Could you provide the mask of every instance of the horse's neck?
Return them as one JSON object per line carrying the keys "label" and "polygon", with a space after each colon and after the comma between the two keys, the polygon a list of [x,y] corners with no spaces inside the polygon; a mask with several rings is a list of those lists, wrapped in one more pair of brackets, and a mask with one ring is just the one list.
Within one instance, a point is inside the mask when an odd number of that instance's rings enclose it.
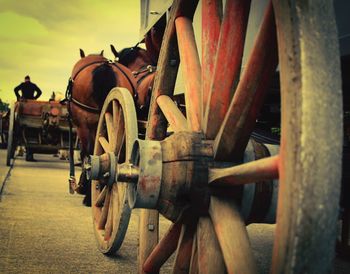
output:
{"label": "horse's neck", "polygon": [[132,71],[137,71],[142,69],[146,67],[150,64],[151,64],[151,61],[146,59],[142,57],[137,57],[132,63],[128,64],[128,68]]}

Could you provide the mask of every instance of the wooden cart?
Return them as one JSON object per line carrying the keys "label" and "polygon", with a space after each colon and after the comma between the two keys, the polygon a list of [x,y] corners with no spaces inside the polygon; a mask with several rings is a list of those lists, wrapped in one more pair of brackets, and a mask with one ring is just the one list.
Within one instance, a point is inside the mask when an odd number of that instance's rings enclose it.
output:
{"label": "wooden cart", "polygon": [[62,105],[56,101],[21,100],[12,104],[11,109],[8,134],[7,155],[7,165],[11,165],[11,159],[14,159],[15,151],[17,146],[24,146],[28,152],[37,153],[53,154],[58,152],[58,150],[67,150],[69,146],[69,127],[67,105]]}
{"label": "wooden cart", "polygon": [[[107,254],[114,254],[124,240],[132,208],[141,208],[138,257],[139,273],[157,273],[166,260],[175,252],[174,273],[257,273],[256,266],[246,227],[250,223],[276,223],[271,273],[327,273],[331,271],[336,240],[341,180],[341,159],[343,135],[342,116],[342,94],[338,40],[332,1],[251,1],[227,1],[224,9],[220,1],[213,1],[175,0],[168,11],[167,1],[159,1],[165,6],[153,6],[145,0],[142,6],[145,18],[166,14],[168,21],[162,43],[144,141],[138,137],[138,125],[133,99],[128,91],[122,88],[112,89],[104,104],[98,127],[94,154],[86,167],[92,179],[92,202],[95,233],[100,250]],[[280,146],[263,144],[251,137],[259,119],[259,114],[269,96],[273,79],[277,79],[280,102]],[[186,115],[182,114],[172,99],[180,63],[183,75]],[[163,238],[158,241],[158,216],[159,212],[174,223]],[[257,26],[256,34],[248,47],[249,14],[260,15],[260,19],[251,22]],[[196,41],[192,21],[196,8],[201,17],[199,30],[201,35]],[[142,26],[146,33],[155,21]],[[169,124],[172,130],[167,132]]]}

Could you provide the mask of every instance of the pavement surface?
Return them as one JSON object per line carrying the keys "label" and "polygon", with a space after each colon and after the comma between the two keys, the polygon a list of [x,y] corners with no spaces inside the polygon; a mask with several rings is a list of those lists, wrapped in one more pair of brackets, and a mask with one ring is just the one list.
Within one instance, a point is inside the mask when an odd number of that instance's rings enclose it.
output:
{"label": "pavement surface", "polygon": [[[59,160],[51,155],[35,155],[37,162],[25,162],[22,156],[17,158],[4,187],[0,204],[0,273],[136,273],[137,267],[138,224],[139,210],[134,210],[126,237],[121,248],[115,257],[107,257],[99,252],[95,242],[91,218],[91,209],[82,205],[82,195],[69,195],[67,182],[68,168],[68,162]],[[274,225],[250,225],[248,229],[253,249],[259,268],[259,273],[268,273],[270,264],[274,230]],[[5,150],[0,150],[0,178],[2,183],[9,168],[5,166],[6,154]],[[350,263],[337,260],[335,273],[350,273]],[[167,220],[161,218],[160,223],[161,235],[166,231],[170,224]],[[162,268],[162,273],[171,273],[171,260]]]}

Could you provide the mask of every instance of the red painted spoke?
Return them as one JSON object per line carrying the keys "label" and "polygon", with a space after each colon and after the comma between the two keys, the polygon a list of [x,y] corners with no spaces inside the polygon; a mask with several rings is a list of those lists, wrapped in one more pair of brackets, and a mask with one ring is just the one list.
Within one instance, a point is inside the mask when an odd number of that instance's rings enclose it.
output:
{"label": "red painted spoke", "polygon": [[250,6],[250,0],[242,1],[235,1],[227,1],[220,31],[220,35],[216,57],[214,73],[211,79],[210,89],[208,101],[206,108],[204,122],[204,128],[207,138],[214,139],[217,133],[229,107],[229,103],[231,100],[233,93],[233,86],[237,81],[239,77],[242,59],[247,25]]}
{"label": "red painted spoke", "polygon": [[100,193],[99,194],[96,200],[95,205],[97,207],[102,207],[103,205],[103,203],[105,199],[107,191],[107,187],[104,187]]}
{"label": "red painted spoke", "polygon": [[204,274],[219,273],[225,273],[226,271],[225,265],[222,254],[215,232],[211,219],[208,217],[200,217],[197,228],[198,262],[198,273]]}
{"label": "red painted spoke", "polygon": [[207,104],[211,81],[214,73],[215,64],[215,60],[219,38],[222,15],[222,0],[203,0],[202,3],[202,86],[203,102],[202,107],[204,112]]}
{"label": "red painted spoke", "polygon": [[[107,192],[105,198],[104,203],[101,214],[98,224],[98,228],[100,229],[104,229],[107,220],[109,207],[110,197],[110,191],[111,190],[107,189]],[[105,187],[109,188],[107,186]]]}
{"label": "red painted spoke", "polygon": [[158,272],[160,268],[165,262],[173,253],[176,250],[181,230],[181,223],[173,223],[170,227],[166,234],[156,246],[145,262],[143,266],[144,272],[149,273],[154,273]]}
{"label": "red painted spoke", "polygon": [[99,142],[100,143],[102,147],[105,152],[111,152],[112,150],[110,145],[106,138],[101,136],[101,137],[98,138]]}
{"label": "red painted spoke", "polygon": [[174,262],[173,273],[175,274],[188,273],[190,268],[190,262],[191,258],[192,250],[193,239],[196,227],[196,223],[189,223],[191,224],[182,225],[182,227],[176,254],[175,263]]}
{"label": "red painted spoke", "polygon": [[170,97],[165,95],[162,95],[157,98],[157,102],[162,111],[170,125],[174,131],[175,132],[183,131],[187,131],[188,130],[187,123],[186,119],[182,113],[178,108],[174,102]]}
{"label": "red painted spoke", "polygon": [[209,169],[209,183],[214,186],[234,186],[257,182],[261,182],[265,180],[278,179],[279,171],[278,173],[279,157],[277,154],[276,156],[265,158],[251,162],[227,168],[216,169]]}
{"label": "red painted spoke", "polygon": [[201,131],[202,104],[201,83],[201,68],[193,30],[192,20],[186,17],[178,17],[175,21],[180,56],[183,73],[183,76],[185,88],[186,114],[189,126],[193,131]]}
{"label": "red painted spoke", "polygon": [[241,217],[237,208],[232,200],[226,200],[221,197],[219,198],[212,196],[210,204],[209,211],[223,256],[228,274],[229,273],[243,273],[248,274],[253,273],[257,273],[256,267],[245,224]]}
{"label": "red painted spoke", "polygon": [[260,109],[267,91],[270,86],[273,74],[276,70],[278,59],[276,33],[272,4],[270,3],[264,16],[263,22],[252,51],[250,55],[245,69],[227,113],[225,119],[215,140],[214,145],[215,158],[218,159],[230,160],[241,157],[248,142],[251,132],[253,129]]}

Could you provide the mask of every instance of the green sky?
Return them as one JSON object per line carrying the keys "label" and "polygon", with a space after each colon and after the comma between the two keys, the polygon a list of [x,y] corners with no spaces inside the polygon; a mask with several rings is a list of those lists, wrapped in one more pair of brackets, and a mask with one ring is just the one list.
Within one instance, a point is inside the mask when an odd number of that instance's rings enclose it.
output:
{"label": "green sky", "polygon": [[79,48],[83,48],[86,54],[99,52],[104,49],[106,58],[114,58],[108,46],[113,43],[118,50],[136,44],[139,38],[140,16],[140,5],[139,0],[62,0],[58,1],[42,0],[0,0],[0,99],[9,102],[15,99],[13,88],[23,81],[25,75],[30,74],[32,82],[38,85],[43,91],[42,99],[48,99],[52,91],[59,91],[64,93],[72,67],[79,58]]}

